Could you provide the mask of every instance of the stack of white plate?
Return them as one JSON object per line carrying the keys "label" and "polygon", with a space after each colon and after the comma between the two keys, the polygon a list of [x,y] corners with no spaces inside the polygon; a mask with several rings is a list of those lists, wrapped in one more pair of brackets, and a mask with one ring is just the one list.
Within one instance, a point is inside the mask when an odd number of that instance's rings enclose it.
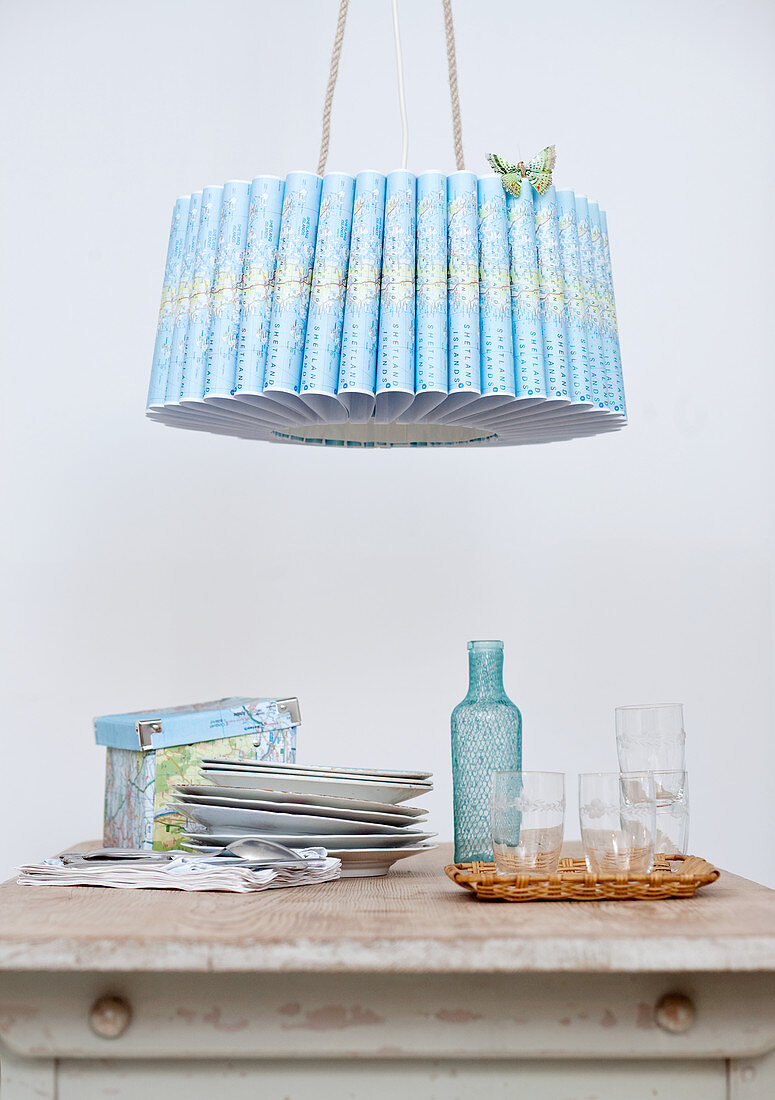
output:
{"label": "stack of white plate", "polygon": [[435,847],[429,840],[437,834],[423,831],[427,810],[402,804],[432,790],[431,772],[362,771],[353,769],[206,758],[200,771],[207,785],[178,785],[175,809],[196,824],[185,834],[186,846],[194,851],[211,854],[241,837],[263,837],[294,847],[325,847],[329,854],[342,859],[342,877],[385,875],[395,861]]}

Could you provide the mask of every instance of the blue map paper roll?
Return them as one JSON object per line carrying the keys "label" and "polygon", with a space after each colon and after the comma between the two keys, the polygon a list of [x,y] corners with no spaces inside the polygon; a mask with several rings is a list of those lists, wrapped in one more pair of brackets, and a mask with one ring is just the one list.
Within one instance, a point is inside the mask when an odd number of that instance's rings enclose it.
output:
{"label": "blue map paper roll", "polygon": [[270,327],[264,390],[294,395],[299,393],[317,231],[322,179],[313,173],[295,172],[287,175],[286,180]]}
{"label": "blue map paper roll", "polygon": [[223,188],[219,185],[204,188],[202,195],[202,203],[193,279],[186,353],[185,374],[181,396],[182,401],[201,402],[204,390],[210,327],[211,296],[216,262]]}
{"label": "blue map paper roll", "polygon": [[606,269],[606,278],[607,286],[606,307],[610,313],[610,322],[614,336],[615,352],[615,359],[614,364],[621,396],[622,412],[626,418],[626,400],[624,390],[622,366],[613,280],[610,246],[608,231],[607,216],[605,211],[600,210],[600,218]]}
{"label": "blue map paper roll", "polygon": [[587,349],[587,335],[588,313],[584,295],[576,212],[576,200],[573,191],[562,190],[557,192],[559,219],[559,234],[564,280],[564,310],[567,339],[567,359],[570,377],[571,395],[574,402],[592,404],[592,388]]}
{"label": "blue map paper roll", "polygon": [[416,288],[416,392],[418,396],[412,411],[416,415],[421,415],[437,404],[447,392],[448,380],[447,257],[447,176],[437,172],[426,172],[417,176],[417,265]]}
{"label": "blue map paper roll", "polygon": [[301,397],[312,409],[324,418],[330,416],[342,420],[344,413],[336,395],[339,374],[343,319],[352,223],[355,179],[349,175],[330,173],[323,178],[317,238],[301,380]]}
{"label": "blue map paper roll", "polygon": [[243,273],[249,212],[250,184],[245,181],[228,181],[224,187],[211,308],[212,317],[204,391],[204,397],[229,397],[235,387]]}
{"label": "blue map paper roll", "polygon": [[596,407],[602,410],[607,409],[606,396],[604,381],[605,357],[595,277],[595,267],[590,232],[589,209],[588,201],[585,196],[576,195],[577,228],[579,240],[579,250],[587,320],[587,348],[593,399]]}
{"label": "blue map paper roll", "polygon": [[474,395],[480,393],[479,295],[478,214],[477,176],[469,172],[456,172],[448,177],[448,338],[449,342],[448,387],[450,395]]}
{"label": "blue map paper roll", "polygon": [[478,180],[480,266],[479,279],[480,346],[481,364],[481,392],[483,397],[498,397],[506,399],[515,395],[515,376],[512,322],[509,249],[505,193],[499,175]]}
{"label": "blue map paper roll", "polygon": [[374,406],[380,301],[380,279],[382,260],[386,180],[382,174],[361,171],[356,178],[350,253],[343,325],[338,395],[353,422],[360,423],[369,419]]}
{"label": "blue map paper roll", "polygon": [[202,191],[192,193],[190,200],[185,241],[175,313],[175,318],[165,399],[165,405],[176,404],[180,398],[183,384],[186,356],[186,348],[196,251],[201,210]]}
{"label": "blue map paper roll", "polygon": [[375,419],[377,424],[392,421],[410,406],[414,397],[416,237],[416,181],[413,174],[403,171],[394,171],[387,175],[386,190],[377,369]]}
{"label": "blue map paper roll", "polygon": [[602,348],[602,335],[595,310],[595,262],[589,234],[589,203],[583,195],[576,195],[576,230],[578,234],[578,255],[582,271],[582,282],[584,286],[584,297],[587,332],[587,359],[594,403],[597,409],[606,409],[605,390],[602,381],[602,362],[604,355]]}
{"label": "blue map paper roll", "polygon": [[174,326],[174,317],[184,252],[190,196],[183,196],[178,198],[174,206],[166,257],[161,300],[147,402],[147,409],[161,409],[164,405]]}
{"label": "blue map paper roll", "polygon": [[443,423],[457,416],[459,410],[474,402],[480,394],[481,382],[479,303],[479,255],[477,178],[474,173],[462,171],[448,176],[448,396],[422,419],[428,423]]}
{"label": "blue map paper roll", "polygon": [[507,195],[507,213],[510,263],[512,320],[516,368],[516,396],[531,401],[546,397],[538,267],[535,233],[535,217],[531,187],[523,186],[519,197]]}
{"label": "blue map paper roll", "polygon": [[544,349],[544,368],[548,397],[569,400],[569,385],[567,368],[564,308],[564,286],[562,262],[559,239],[559,220],[555,187],[551,186],[543,195],[535,194],[535,219],[539,274],[539,293]]}
{"label": "blue map paper roll", "polygon": [[608,278],[599,206],[596,202],[589,202],[590,237],[592,249],[599,314],[607,372],[603,375],[606,386],[606,393],[610,398],[609,409],[618,414],[624,414],[623,392],[621,382],[621,370],[617,363],[619,349],[614,315],[608,294]]}
{"label": "blue map paper roll", "polygon": [[245,261],[243,273],[243,289],[235,389],[235,394],[261,395],[263,388],[283,201],[285,181],[271,175],[253,178],[251,189]]}

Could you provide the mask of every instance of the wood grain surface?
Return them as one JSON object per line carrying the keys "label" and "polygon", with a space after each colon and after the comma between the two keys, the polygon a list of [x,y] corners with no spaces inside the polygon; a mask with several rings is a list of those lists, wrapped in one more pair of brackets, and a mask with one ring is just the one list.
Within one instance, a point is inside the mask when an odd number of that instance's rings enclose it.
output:
{"label": "wood grain surface", "polygon": [[0,970],[346,971],[614,971],[775,970],[775,891],[728,873],[690,899],[659,901],[523,903],[479,902],[448,880],[442,868],[452,857],[451,846],[444,847],[400,863],[385,877],[356,879],[249,895],[56,887],[20,887],[11,881],[0,886]]}

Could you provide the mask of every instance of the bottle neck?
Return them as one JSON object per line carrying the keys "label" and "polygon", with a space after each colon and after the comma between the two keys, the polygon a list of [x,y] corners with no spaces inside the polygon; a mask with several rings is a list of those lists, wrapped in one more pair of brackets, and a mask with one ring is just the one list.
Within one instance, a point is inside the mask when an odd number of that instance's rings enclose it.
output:
{"label": "bottle neck", "polygon": [[471,700],[489,699],[493,700],[506,698],[503,682],[503,649],[469,649],[469,686],[467,698]]}

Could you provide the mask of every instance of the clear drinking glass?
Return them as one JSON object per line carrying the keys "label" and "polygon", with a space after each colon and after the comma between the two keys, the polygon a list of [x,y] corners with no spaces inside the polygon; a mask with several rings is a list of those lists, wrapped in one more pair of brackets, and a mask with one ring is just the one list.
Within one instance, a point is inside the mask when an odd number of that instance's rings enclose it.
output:
{"label": "clear drinking glass", "polygon": [[688,775],[687,771],[654,771],[656,810],[656,829],[655,852],[666,854],[686,854],[688,850],[689,818],[689,804]]}
{"label": "clear drinking glass", "polygon": [[652,704],[645,705],[617,707],[615,712],[617,747],[620,768],[622,772],[685,770],[685,734],[682,704]]}
{"label": "clear drinking glass", "polygon": [[579,809],[581,833],[587,867],[591,873],[608,874],[623,872],[635,874],[648,873],[652,868],[655,848],[656,820],[655,782],[653,772],[638,773],[588,773],[579,775]]}
{"label": "clear drinking glass", "polygon": [[555,872],[558,868],[564,831],[565,790],[563,773],[512,770],[492,772],[491,810],[490,814],[493,853],[497,871],[501,874],[532,873],[543,874]]}

